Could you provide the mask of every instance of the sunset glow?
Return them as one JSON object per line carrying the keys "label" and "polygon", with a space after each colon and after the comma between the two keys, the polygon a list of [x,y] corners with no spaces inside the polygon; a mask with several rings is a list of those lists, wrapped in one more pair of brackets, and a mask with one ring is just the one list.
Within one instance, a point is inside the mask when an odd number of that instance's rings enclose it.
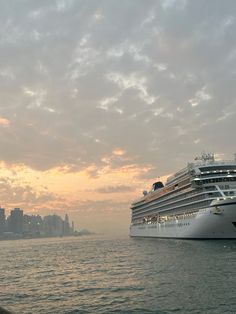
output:
{"label": "sunset glow", "polygon": [[211,20],[208,15],[209,10],[200,10],[197,1],[150,1],[122,3],[115,1],[96,2],[55,0],[51,1],[14,1],[2,7],[1,26],[2,32],[0,41],[1,49],[0,79],[1,85],[0,112],[0,204],[8,211],[15,207],[20,207],[27,213],[38,213],[44,215],[52,213],[63,215],[67,212],[79,228],[89,228],[100,233],[112,229],[121,229],[127,233],[130,220],[130,203],[141,195],[143,190],[149,190],[152,183],[159,178],[165,180],[168,175],[182,168],[204,149],[227,159],[234,154],[235,115],[236,111],[235,92],[235,20],[230,9],[219,2],[211,10]]}

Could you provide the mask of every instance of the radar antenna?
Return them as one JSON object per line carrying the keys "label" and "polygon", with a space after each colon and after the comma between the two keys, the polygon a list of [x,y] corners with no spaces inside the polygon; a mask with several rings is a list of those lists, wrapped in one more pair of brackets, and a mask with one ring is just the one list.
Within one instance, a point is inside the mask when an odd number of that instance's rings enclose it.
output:
{"label": "radar antenna", "polygon": [[202,156],[198,156],[193,160],[199,160],[205,162],[214,162],[215,160],[214,154],[212,153],[206,153],[204,152],[200,155]]}

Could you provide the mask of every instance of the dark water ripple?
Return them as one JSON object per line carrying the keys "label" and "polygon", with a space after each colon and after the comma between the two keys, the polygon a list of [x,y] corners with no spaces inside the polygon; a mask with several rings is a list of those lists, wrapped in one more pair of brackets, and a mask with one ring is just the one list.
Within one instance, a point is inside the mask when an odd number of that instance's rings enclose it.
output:
{"label": "dark water ripple", "polygon": [[209,313],[213,314],[236,313],[236,241],[190,241],[155,239],[108,238],[95,236],[93,237],[27,240],[8,241],[0,242],[1,253],[0,258],[0,305],[17,313],[27,314],[48,313],[64,313],[68,314],[85,313],[153,313],[161,314],[174,313]]}

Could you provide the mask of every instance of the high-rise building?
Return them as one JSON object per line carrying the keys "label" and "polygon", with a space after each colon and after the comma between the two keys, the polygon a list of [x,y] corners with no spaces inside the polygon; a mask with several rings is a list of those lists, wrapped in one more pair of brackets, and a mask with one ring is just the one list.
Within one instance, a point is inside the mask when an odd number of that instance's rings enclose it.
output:
{"label": "high-rise building", "polygon": [[11,232],[20,234],[23,233],[23,210],[20,209],[20,208],[16,208],[12,210],[11,209],[11,213],[9,217],[8,218],[8,230]]}
{"label": "high-rise building", "polygon": [[6,223],[5,210],[4,208],[0,208],[0,234],[4,232],[5,230]]}
{"label": "high-rise building", "polygon": [[43,221],[44,229],[45,234],[49,236],[62,236],[63,234],[63,221],[61,217],[57,215],[53,214],[55,215],[49,215],[44,217]]}
{"label": "high-rise building", "polygon": [[41,216],[37,215],[29,215],[25,214],[23,217],[23,230],[24,234],[33,235],[40,235],[42,232],[42,220]]}
{"label": "high-rise building", "polygon": [[65,217],[65,219],[63,223],[63,234],[65,235],[69,235],[70,233],[70,227],[68,214],[66,214]]}

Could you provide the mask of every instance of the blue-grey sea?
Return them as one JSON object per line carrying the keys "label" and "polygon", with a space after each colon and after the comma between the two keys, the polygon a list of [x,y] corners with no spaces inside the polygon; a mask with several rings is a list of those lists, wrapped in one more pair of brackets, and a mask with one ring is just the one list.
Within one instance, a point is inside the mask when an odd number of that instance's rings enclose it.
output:
{"label": "blue-grey sea", "polygon": [[94,236],[6,241],[0,241],[0,305],[16,313],[72,313],[195,313],[236,313],[236,241],[203,241],[152,239],[137,239],[126,237],[111,237],[92,235]]}

